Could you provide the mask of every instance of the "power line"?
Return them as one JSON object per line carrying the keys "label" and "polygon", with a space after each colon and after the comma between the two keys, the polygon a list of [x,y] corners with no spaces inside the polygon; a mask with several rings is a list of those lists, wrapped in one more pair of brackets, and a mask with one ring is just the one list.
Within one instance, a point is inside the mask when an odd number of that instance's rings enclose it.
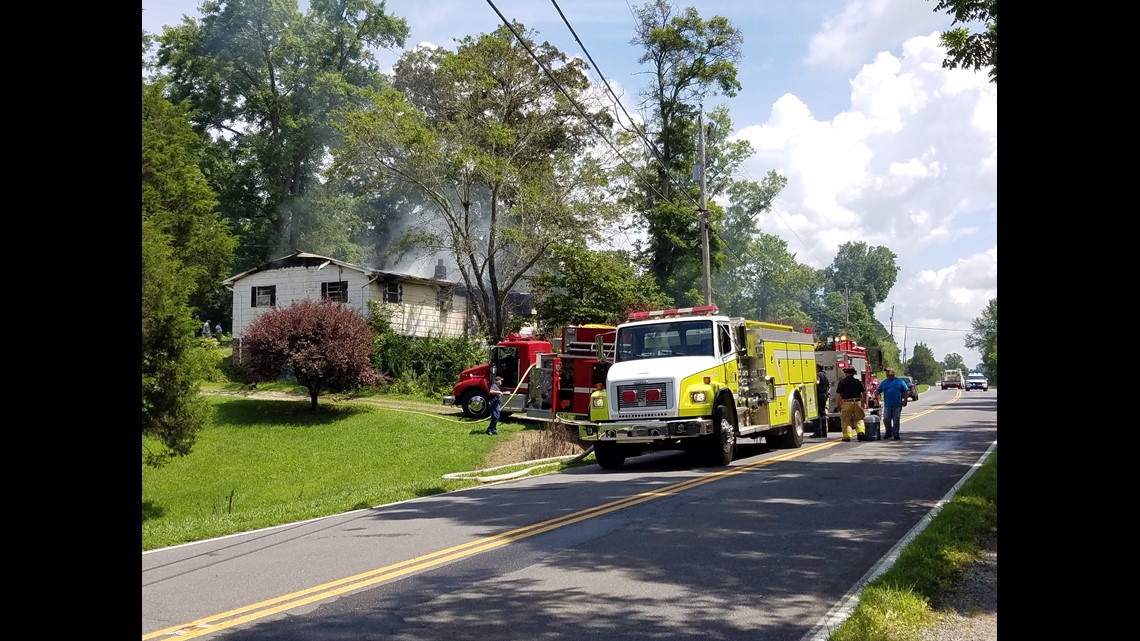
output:
{"label": "power line", "polygon": [[972,330],[949,328],[923,327],[919,326],[900,326],[904,328],[924,330],[939,331],[946,331],[966,333],[970,333]]}
{"label": "power line", "polygon": [[[491,0],[487,0],[488,5],[494,10],[504,24],[512,33],[557,89],[568,99],[570,103],[626,166],[635,170],[634,165],[626,159],[604,133],[600,131],[578,103],[560,84],[537,56],[530,48],[520,34],[515,30],[513,26],[498,9]],[[688,193],[683,187],[674,181],[667,167],[663,167],[666,176],[677,188],[678,193],[687,199],[699,210],[700,206]],[[652,186],[653,191],[663,200],[669,200]]]}

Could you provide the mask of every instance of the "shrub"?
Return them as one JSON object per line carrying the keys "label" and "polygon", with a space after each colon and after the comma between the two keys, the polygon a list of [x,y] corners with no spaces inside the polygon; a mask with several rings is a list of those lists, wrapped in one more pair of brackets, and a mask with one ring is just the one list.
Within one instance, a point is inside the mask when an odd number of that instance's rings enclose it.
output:
{"label": "shrub", "polygon": [[373,331],[361,316],[351,307],[337,302],[303,300],[286,307],[275,308],[258,317],[243,332],[241,344],[241,369],[243,381],[249,383],[274,381],[288,375],[309,391],[312,409],[316,410],[321,391],[344,392],[379,383],[381,378],[371,365]]}

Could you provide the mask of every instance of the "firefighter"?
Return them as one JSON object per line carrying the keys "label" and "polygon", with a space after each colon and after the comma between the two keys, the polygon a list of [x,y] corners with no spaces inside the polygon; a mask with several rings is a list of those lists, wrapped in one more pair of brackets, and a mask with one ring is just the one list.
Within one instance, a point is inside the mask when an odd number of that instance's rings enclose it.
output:
{"label": "firefighter", "polygon": [[857,370],[848,366],[843,371],[846,377],[839,381],[836,387],[836,393],[841,400],[840,417],[843,441],[850,442],[857,434],[861,441],[865,433],[864,411],[867,401],[866,390],[862,382],[855,377]]}

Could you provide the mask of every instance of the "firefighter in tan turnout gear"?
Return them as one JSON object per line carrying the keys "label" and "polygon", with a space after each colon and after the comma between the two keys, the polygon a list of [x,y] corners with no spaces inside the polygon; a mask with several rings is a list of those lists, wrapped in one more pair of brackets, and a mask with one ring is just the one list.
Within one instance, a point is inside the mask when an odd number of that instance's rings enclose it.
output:
{"label": "firefighter in tan turnout gear", "polygon": [[867,403],[866,390],[862,382],[856,378],[857,369],[849,367],[844,369],[845,378],[841,379],[836,387],[836,393],[841,400],[840,417],[843,441],[852,441],[856,434],[861,435],[865,432],[864,409]]}

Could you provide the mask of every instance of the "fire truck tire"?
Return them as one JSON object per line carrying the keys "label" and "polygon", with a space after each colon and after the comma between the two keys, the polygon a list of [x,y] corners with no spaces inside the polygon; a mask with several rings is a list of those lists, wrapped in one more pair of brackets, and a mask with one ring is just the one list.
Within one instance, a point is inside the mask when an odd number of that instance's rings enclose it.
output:
{"label": "fire truck tire", "polygon": [[805,419],[803,410],[799,401],[793,401],[791,411],[791,415],[792,421],[786,432],[778,437],[779,445],[781,448],[793,449],[801,447],[803,443]]}
{"label": "fire truck tire", "polygon": [[479,419],[486,418],[490,413],[490,405],[487,397],[481,390],[473,389],[463,394],[461,405],[464,415],[472,419]]}
{"label": "fire truck tire", "polygon": [[713,413],[714,423],[714,433],[704,438],[708,439],[706,446],[706,453],[709,464],[716,466],[726,466],[730,464],[734,457],[736,441],[735,423],[733,410],[722,402],[718,401]]}
{"label": "fire truck tire", "polygon": [[616,470],[622,468],[626,457],[618,446],[612,443],[604,442],[597,442],[594,446],[594,453],[597,463],[602,469],[609,470]]}

